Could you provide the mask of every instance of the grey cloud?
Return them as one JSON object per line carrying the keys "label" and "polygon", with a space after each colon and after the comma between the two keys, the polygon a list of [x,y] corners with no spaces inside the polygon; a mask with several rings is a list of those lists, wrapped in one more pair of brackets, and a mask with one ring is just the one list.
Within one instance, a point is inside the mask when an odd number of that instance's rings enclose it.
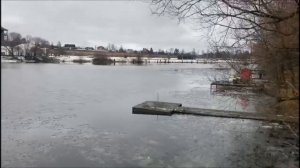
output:
{"label": "grey cloud", "polygon": [[192,30],[192,27],[178,24],[176,20],[173,20],[168,17],[159,17],[151,14],[148,3],[136,1],[115,1],[111,2],[107,1],[60,1],[62,2],[54,1],[2,1],[2,25],[12,31],[20,32],[23,35],[29,34],[42,37],[54,42],[60,41],[63,43],[72,43],[83,46],[92,46],[96,45],[97,41],[103,44],[114,43],[118,45],[129,46],[149,47],[166,49],[169,48],[182,48],[190,52],[194,47],[198,50],[206,50],[206,42],[200,38],[195,36],[196,32]]}

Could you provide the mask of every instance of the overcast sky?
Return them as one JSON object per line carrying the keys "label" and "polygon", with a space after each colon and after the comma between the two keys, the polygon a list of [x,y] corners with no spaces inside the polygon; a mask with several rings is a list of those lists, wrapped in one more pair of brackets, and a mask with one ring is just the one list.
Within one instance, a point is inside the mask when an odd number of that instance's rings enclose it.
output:
{"label": "overcast sky", "polygon": [[198,51],[207,50],[207,43],[200,32],[195,31],[193,26],[187,23],[178,23],[176,18],[164,17],[151,14],[150,5],[150,1],[146,2],[138,1],[49,1],[1,1],[1,25],[10,32],[19,32],[23,36],[30,35],[44,38],[56,45],[59,40],[62,44],[69,43],[76,44],[76,46],[88,46],[92,47],[101,45],[106,47],[110,43],[127,48],[138,49],[151,47],[155,50],[160,49],[178,48],[186,51],[190,51],[194,48]]}

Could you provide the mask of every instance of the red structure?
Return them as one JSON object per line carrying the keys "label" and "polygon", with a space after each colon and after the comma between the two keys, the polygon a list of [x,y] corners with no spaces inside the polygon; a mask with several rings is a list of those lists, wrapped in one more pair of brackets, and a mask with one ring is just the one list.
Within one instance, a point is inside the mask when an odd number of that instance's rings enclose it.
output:
{"label": "red structure", "polygon": [[242,69],[241,72],[240,77],[241,81],[246,81],[244,82],[249,81],[250,81],[252,73],[250,69],[246,68]]}

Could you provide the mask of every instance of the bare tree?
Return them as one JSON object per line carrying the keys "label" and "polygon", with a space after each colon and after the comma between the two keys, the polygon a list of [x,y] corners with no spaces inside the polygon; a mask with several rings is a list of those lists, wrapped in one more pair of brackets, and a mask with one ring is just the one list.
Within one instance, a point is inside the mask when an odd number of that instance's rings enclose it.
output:
{"label": "bare tree", "polygon": [[32,39],[33,38],[29,35],[28,35],[24,38],[25,40],[24,46],[25,52],[25,56],[26,56],[30,55],[30,51]]}
{"label": "bare tree", "polygon": [[5,41],[4,47],[5,45],[8,50],[10,54],[10,55],[14,56],[14,48],[18,45],[22,43],[21,38],[22,40],[22,38],[21,34],[14,32],[12,32],[8,34],[8,41]]}
{"label": "bare tree", "polygon": [[[178,17],[179,21],[188,19],[198,24],[200,29],[208,30],[208,34],[212,47],[224,50],[241,49],[239,48],[249,49],[251,48],[258,64],[264,69],[269,70],[269,79],[276,84],[274,88],[274,96],[279,98],[286,97],[292,97],[297,98],[299,93],[298,86],[299,75],[297,71],[299,67],[299,1],[295,0],[288,0],[284,1],[278,0],[184,0],[180,1],[172,0],[152,0],[153,14],[163,15],[165,14]],[[285,90],[288,88],[294,92],[294,96],[289,96],[280,92],[275,91]]]}
{"label": "bare tree", "polygon": [[[289,116],[299,117],[299,0],[183,0],[179,1],[175,0],[152,0],[153,13],[159,15],[169,15],[177,17],[179,21],[185,20],[189,20],[199,25],[199,29],[208,31],[207,36],[212,49],[230,52],[235,50],[246,49],[252,51],[250,53],[258,67],[266,72],[266,76],[270,83],[265,85],[265,92],[274,97],[278,100],[275,106],[272,106],[272,110]],[[226,61],[234,70],[239,71],[240,65],[235,63],[235,60],[231,59]],[[299,131],[299,127],[297,123],[293,129],[289,124],[288,126],[298,139]]]}
{"label": "bare tree", "polygon": [[15,49],[17,52],[17,56],[20,56],[22,52],[22,48],[20,46],[16,46]]}
{"label": "bare tree", "polygon": [[173,54],[174,52],[174,48],[170,48],[169,50],[169,54]]}
{"label": "bare tree", "polygon": [[108,49],[110,51],[116,51],[117,49],[117,47],[113,44],[108,44],[107,50]]}
{"label": "bare tree", "polygon": [[119,51],[120,52],[125,52],[125,51],[122,46],[120,46]]}
{"label": "bare tree", "polygon": [[[170,0],[153,0],[152,3],[154,6],[154,13],[160,15],[167,14],[178,17],[179,21],[189,18],[193,19],[193,21],[198,22],[201,28],[209,28],[212,33],[217,32],[222,34],[219,38],[220,44],[230,37],[235,39],[230,48],[239,44],[246,43],[250,40],[252,40],[260,34],[259,30],[262,30],[270,32],[275,32],[284,35],[289,35],[293,32],[285,32],[275,27],[279,23],[289,19],[299,14],[299,7],[298,9],[299,2],[295,1],[267,0],[184,0],[180,1]],[[288,11],[282,12],[282,9],[288,7],[287,3],[295,7]]]}
{"label": "bare tree", "polygon": [[61,42],[59,40],[57,43],[57,47],[60,48],[61,48]]}
{"label": "bare tree", "polygon": [[44,48],[50,48],[50,44],[49,41],[46,40],[42,38],[38,37],[33,37],[32,39],[31,37],[31,42],[33,45],[33,47],[29,50],[31,51],[33,56],[40,56],[44,54],[44,53],[47,54],[41,49]]}

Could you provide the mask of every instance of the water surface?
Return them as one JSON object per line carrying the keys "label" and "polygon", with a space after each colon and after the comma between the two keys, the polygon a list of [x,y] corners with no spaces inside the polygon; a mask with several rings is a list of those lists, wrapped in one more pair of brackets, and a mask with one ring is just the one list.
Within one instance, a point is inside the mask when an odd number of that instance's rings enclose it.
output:
{"label": "water surface", "polygon": [[214,95],[210,93],[210,79],[223,74],[219,71],[214,69],[214,64],[149,64],[145,66],[126,65],[110,66],[104,66],[69,64],[18,64],[2,63],[1,73],[2,77],[1,95],[2,135],[1,140],[2,166],[62,167],[67,166],[77,167],[87,166],[126,167],[130,166],[151,167],[155,166],[164,167],[222,167],[257,166],[257,159],[262,159],[254,154],[258,144],[263,144],[264,137],[256,132],[261,123],[257,121],[184,115],[163,116],[143,115],[132,114],[131,107],[147,100],[155,100],[180,103],[186,106],[251,112],[255,111],[252,101],[257,98],[233,97]]}

